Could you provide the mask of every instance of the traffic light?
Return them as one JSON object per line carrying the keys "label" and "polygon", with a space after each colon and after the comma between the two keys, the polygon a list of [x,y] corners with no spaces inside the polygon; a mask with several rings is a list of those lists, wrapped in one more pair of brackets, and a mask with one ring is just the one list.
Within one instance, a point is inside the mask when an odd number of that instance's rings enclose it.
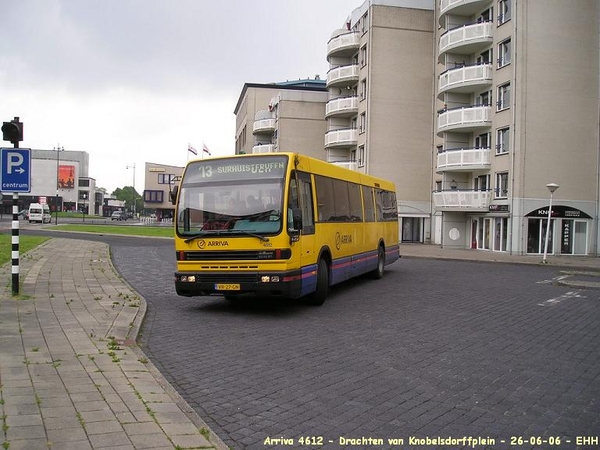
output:
{"label": "traffic light", "polygon": [[16,145],[23,140],[23,123],[19,122],[19,117],[15,117],[11,122],[4,122],[1,129],[3,134],[3,140],[8,141]]}

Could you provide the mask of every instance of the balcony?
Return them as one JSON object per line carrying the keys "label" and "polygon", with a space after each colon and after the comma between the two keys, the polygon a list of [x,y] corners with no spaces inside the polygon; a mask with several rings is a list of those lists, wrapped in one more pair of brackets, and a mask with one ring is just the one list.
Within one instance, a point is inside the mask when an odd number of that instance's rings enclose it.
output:
{"label": "balcony", "polygon": [[359,101],[357,96],[352,96],[350,97],[343,97],[331,100],[327,102],[326,107],[325,118],[333,117],[349,117],[358,114],[358,105]]}
{"label": "balcony", "polygon": [[358,129],[339,129],[337,130],[328,131],[325,135],[325,148],[339,148],[356,146],[358,137]]}
{"label": "balcony", "polygon": [[462,171],[489,170],[491,165],[491,148],[460,148],[458,149],[448,149],[438,153],[437,160],[437,172],[441,173],[445,171]]}
{"label": "balcony", "polygon": [[349,31],[331,38],[327,45],[327,59],[334,56],[337,57],[350,57],[358,51],[360,43],[360,34],[357,32]]}
{"label": "balcony", "polygon": [[253,125],[253,134],[273,133],[275,129],[276,125],[276,119],[272,118],[267,119],[256,120]]}
{"label": "balcony", "polygon": [[491,107],[486,105],[481,106],[473,106],[456,108],[440,111],[438,117],[438,135],[441,136],[444,131],[456,130],[462,132],[472,132],[491,127]]}
{"label": "balcony", "polygon": [[439,78],[438,89],[439,93],[450,91],[458,93],[472,93],[492,84],[493,69],[491,64],[480,64],[460,67],[448,70],[442,73]]}
{"label": "balcony", "polygon": [[440,0],[440,11],[439,22],[442,27],[443,25],[443,18],[445,14],[452,13],[453,15],[466,16],[471,16],[483,9],[485,5],[489,3],[489,0]]}
{"label": "balcony", "polygon": [[488,211],[491,198],[491,191],[471,190],[455,190],[446,190],[433,193],[433,199],[436,210],[441,211],[458,211],[481,212]]}
{"label": "balcony", "polygon": [[253,145],[252,152],[253,154],[264,153],[273,153],[275,150],[275,145],[273,144],[258,144],[254,146]]}
{"label": "balcony", "polygon": [[327,76],[327,80],[326,84],[328,88],[333,86],[354,85],[358,82],[359,78],[359,64],[352,64],[350,65],[340,66],[332,69],[328,72]]}
{"label": "balcony", "polygon": [[342,167],[347,169],[356,171],[357,169],[357,162],[355,161],[345,161],[341,162],[330,162],[333,164],[337,166]]}
{"label": "balcony", "polygon": [[452,53],[469,55],[473,54],[489,45],[493,42],[493,22],[480,22],[482,23],[468,24],[461,27],[449,30],[440,37],[439,50],[439,55],[451,51]]}

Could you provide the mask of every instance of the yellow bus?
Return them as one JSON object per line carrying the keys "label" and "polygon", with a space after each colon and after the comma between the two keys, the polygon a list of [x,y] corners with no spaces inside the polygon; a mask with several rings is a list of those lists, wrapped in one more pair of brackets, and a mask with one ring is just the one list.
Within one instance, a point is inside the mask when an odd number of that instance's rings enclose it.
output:
{"label": "yellow bus", "polygon": [[290,298],[305,297],[310,304],[321,305],[325,300],[330,286],[359,275],[370,273],[377,279],[383,276],[385,266],[399,259],[397,204],[394,183],[295,153],[268,153],[203,159],[188,162],[180,183],[171,194],[171,200],[176,205],[175,224],[175,244],[177,267],[175,282],[177,294],[183,296],[223,295],[227,299],[235,300],[242,294],[253,293],[259,296]]}

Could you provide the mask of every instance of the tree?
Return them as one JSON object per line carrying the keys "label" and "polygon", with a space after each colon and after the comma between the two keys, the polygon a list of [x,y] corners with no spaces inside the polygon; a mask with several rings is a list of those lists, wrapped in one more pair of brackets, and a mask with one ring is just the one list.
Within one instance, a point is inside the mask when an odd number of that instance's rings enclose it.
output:
{"label": "tree", "polygon": [[143,208],[143,200],[141,196],[137,192],[133,186],[126,186],[124,187],[115,189],[112,194],[117,200],[124,201],[127,209],[131,211],[134,211],[133,204],[135,198],[135,211],[141,211]]}

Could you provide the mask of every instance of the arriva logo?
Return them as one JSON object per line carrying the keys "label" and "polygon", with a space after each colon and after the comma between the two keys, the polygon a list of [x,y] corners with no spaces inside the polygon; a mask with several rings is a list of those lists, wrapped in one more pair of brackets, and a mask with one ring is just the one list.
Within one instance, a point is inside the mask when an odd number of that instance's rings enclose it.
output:
{"label": "arriva logo", "polygon": [[343,236],[340,232],[336,232],[335,239],[335,243],[336,249],[340,249],[342,244],[350,244],[353,242],[352,235],[348,234],[343,234]]}
{"label": "arriva logo", "polygon": [[203,250],[207,247],[225,247],[229,246],[229,245],[228,241],[206,241],[203,239],[201,239],[197,241],[197,245],[199,249]]}

